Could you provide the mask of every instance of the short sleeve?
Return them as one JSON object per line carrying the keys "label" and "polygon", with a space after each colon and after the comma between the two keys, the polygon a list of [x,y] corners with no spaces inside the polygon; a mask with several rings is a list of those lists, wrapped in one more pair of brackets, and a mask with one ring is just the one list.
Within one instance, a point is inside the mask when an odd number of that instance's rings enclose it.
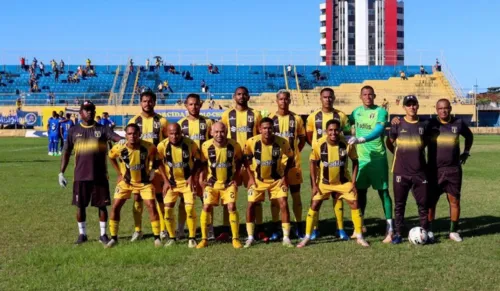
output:
{"label": "short sleeve", "polygon": [[321,159],[320,156],[319,144],[317,143],[318,142],[314,143],[312,148],[310,156],[310,160],[315,161],[319,161]]}
{"label": "short sleeve", "polygon": [[163,160],[165,155],[165,144],[164,142],[160,142],[157,147],[158,157]]}
{"label": "short sleeve", "polygon": [[235,160],[241,160],[243,156],[242,150],[240,145],[237,143],[235,143],[235,151],[234,156]]}
{"label": "short sleeve", "polygon": [[191,148],[191,154],[194,161],[200,160],[200,150],[198,146],[195,142],[192,142],[190,146]]}
{"label": "short sleeve", "polygon": [[255,123],[254,128],[255,126],[254,134],[257,134],[259,126],[260,126],[260,123],[262,119],[262,116],[260,112],[256,110],[254,110],[255,116]]}
{"label": "short sleeve", "polygon": [[356,122],[355,118],[357,110],[357,108],[353,110],[351,114],[351,115],[348,116],[348,121],[349,119],[350,124],[355,124],[355,120]]}
{"label": "short sleeve", "polygon": [[288,141],[284,139],[283,138],[282,148],[283,154],[287,156],[288,157],[293,157],[294,155],[294,153]]}
{"label": "short sleeve", "polygon": [[341,114],[340,117],[340,121],[344,132],[349,132],[350,134],[351,129],[351,125],[346,115],[345,114]]}
{"label": "short sleeve", "polygon": [[311,115],[309,115],[306,121],[306,131],[309,132],[314,132],[314,117],[312,113]]}
{"label": "short sleeve", "polygon": [[168,122],[166,118],[162,117],[160,120],[161,128],[164,129],[168,126]]}
{"label": "short sleeve", "polygon": [[200,159],[203,163],[207,162],[208,158],[208,154],[207,143],[204,143],[201,148]]}
{"label": "short sleeve", "polygon": [[297,127],[297,135],[298,137],[305,136],[305,130],[302,118],[299,116],[298,115],[296,119]]}
{"label": "short sleeve", "polygon": [[390,131],[389,136],[392,140],[396,140],[398,136],[398,129],[399,125],[392,124],[391,127]]}
{"label": "short sleeve", "polygon": [[118,144],[115,144],[111,149],[108,154],[109,158],[113,159],[117,159],[115,158],[119,157],[122,146]]}
{"label": "short sleeve", "polygon": [[134,117],[133,117],[128,121],[128,125],[129,124],[135,123],[136,118]]}
{"label": "short sleeve", "polygon": [[226,125],[226,128],[229,128],[228,117],[228,111],[224,111],[222,115],[221,116],[220,122],[221,122]]}
{"label": "short sleeve", "polygon": [[211,119],[207,118],[206,121],[207,125],[207,129],[206,133],[207,132],[206,136],[207,140],[210,138],[211,134],[211,129],[213,125],[213,121]]}
{"label": "short sleeve", "polygon": [[354,160],[358,160],[358,156],[357,152],[356,147],[355,145],[348,145],[348,147],[347,149],[349,158],[354,161]]}
{"label": "short sleeve", "polygon": [[385,125],[386,121],[387,123],[388,114],[386,110],[380,107],[379,108],[377,116],[377,123],[381,123],[381,124]]}
{"label": "short sleeve", "polygon": [[248,157],[253,157],[253,153],[252,148],[253,139],[252,138],[248,140],[247,140],[244,147],[243,154],[244,155]]}

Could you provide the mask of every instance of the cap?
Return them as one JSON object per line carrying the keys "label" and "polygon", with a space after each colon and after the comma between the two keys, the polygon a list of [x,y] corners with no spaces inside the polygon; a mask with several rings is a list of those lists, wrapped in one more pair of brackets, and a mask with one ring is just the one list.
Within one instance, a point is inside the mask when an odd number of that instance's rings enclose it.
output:
{"label": "cap", "polygon": [[416,96],[412,95],[408,95],[403,98],[403,106],[409,105],[407,104],[414,102],[412,103],[418,104],[418,98]]}
{"label": "cap", "polygon": [[85,101],[81,104],[80,109],[81,110],[85,109],[86,110],[95,110],[96,108],[94,104],[90,101],[87,100]]}

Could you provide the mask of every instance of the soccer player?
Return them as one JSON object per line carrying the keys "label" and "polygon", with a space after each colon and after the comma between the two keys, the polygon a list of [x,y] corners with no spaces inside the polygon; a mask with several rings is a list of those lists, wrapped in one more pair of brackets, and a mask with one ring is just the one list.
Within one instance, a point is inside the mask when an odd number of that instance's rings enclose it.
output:
{"label": "soccer player", "polygon": [[[120,212],[127,199],[130,199],[132,193],[139,193],[148,210],[152,227],[155,247],[162,247],[160,236],[160,218],[155,205],[155,190],[152,185],[149,176],[157,151],[155,146],[151,143],[140,140],[141,131],[138,125],[134,124],[128,124],[125,129],[127,143],[123,145],[115,144],[109,153],[110,162],[117,173],[117,182],[109,224],[111,239],[104,247],[110,248],[114,246],[118,243],[118,233],[120,217]],[[162,177],[166,180],[164,169],[162,168]],[[120,161],[119,165],[117,159]]]}
{"label": "soccer player", "polygon": [[[293,210],[296,222],[295,230],[298,238],[303,238],[303,230],[304,228],[302,218],[302,203],[300,193],[301,185],[303,181],[302,177],[300,153],[304,147],[306,138],[304,125],[301,117],[289,110],[291,100],[289,91],[278,91],[276,97],[276,101],[278,108],[277,112],[270,114],[269,118],[273,119],[274,125],[274,131],[275,135],[282,137],[288,140],[291,147],[295,155],[293,166],[287,174],[288,176],[289,186],[293,202]],[[273,200],[271,206],[272,218],[274,223],[279,221],[279,206],[276,200]],[[273,241],[278,239],[278,236],[275,232],[269,239]],[[276,231],[278,227],[274,225]]]}
{"label": "soccer player", "polygon": [[205,180],[205,175],[206,171],[201,172],[204,189],[204,201],[203,210],[200,217],[202,238],[201,242],[197,246],[197,248],[204,248],[208,246],[208,236],[207,234],[208,226],[212,220],[211,218],[213,206],[219,205],[219,199],[226,205],[229,211],[233,247],[238,249],[242,247],[239,237],[239,215],[236,208],[237,194],[238,194],[236,176],[240,171],[242,163],[242,150],[239,144],[235,141],[227,138],[227,129],[223,123],[217,122],[212,126],[211,131],[213,138],[202,144],[201,160],[204,165],[204,169],[208,167],[208,175]]}
{"label": "soccer player", "polygon": [[403,106],[406,113],[405,117],[401,119],[400,124],[392,124],[389,137],[386,141],[387,148],[394,154],[392,170],[393,174],[393,182],[395,205],[395,234],[392,241],[393,244],[398,244],[402,242],[402,233],[404,225],[405,208],[409,192],[411,189],[417,204],[420,222],[420,226],[427,231],[429,223],[428,218],[428,196],[427,165],[425,159],[425,149],[428,141],[427,122],[419,120],[418,113],[419,104],[416,96],[410,95],[403,98]]}
{"label": "soccer player", "polygon": [[196,143],[187,137],[183,137],[180,125],[176,123],[167,125],[168,134],[168,138],[158,144],[158,154],[165,164],[168,179],[164,183],[163,189],[165,204],[165,223],[169,236],[165,246],[169,247],[175,244],[176,237],[175,234],[175,224],[174,207],[178,197],[183,197],[187,216],[187,223],[189,231],[188,244],[188,248],[196,248],[196,243],[195,239],[196,231],[196,213],[194,207],[194,177],[196,177],[201,167],[199,149]]}
{"label": "soccer player", "polygon": [[48,120],[47,125],[47,133],[49,141],[48,150],[48,155],[51,156],[56,156],[59,154],[58,151],[59,140],[60,136],[59,127],[59,122],[60,122],[57,114],[55,110],[54,112],[53,110],[52,115]]}
{"label": "soccer player", "polygon": [[61,123],[65,121],[64,111],[59,111],[58,116],[59,122],[59,126],[58,130],[59,134],[58,153],[59,157],[61,154],[63,149],[64,143],[64,138],[62,134],[61,133]]}
{"label": "soccer player", "polygon": [[73,149],[75,149],[75,161],[73,191],[73,203],[77,208],[77,218],[79,234],[76,244],[87,242],[86,223],[86,207],[90,204],[99,209],[100,231],[100,243],[107,244],[109,240],[106,234],[107,211],[106,206],[110,204],[110,197],[109,186],[106,163],[107,141],[122,142],[121,137],[109,129],[95,122],[94,120],[96,112],[94,103],[85,100],[80,107],[80,111],[81,123],[69,129],[67,142],[65,143],[61,163],[60,172],[58,177],[60,186],[66,187],[67,181],[64,176]]}
{"label": "soccer player", "polygon": [[288,179],[286,174],[293,167],[294,159],[294,154],[287,140],[281,137],[274,135],[274,123],[272,119],[265,117],[260,122],[260,134],[247,140],[244,150],[245,160],[245,166],[249,177],[248,184],[248,200],[246,224],[247,228],[248,238],[245,244],[245,248],[252,246],[255,242],[254,238],[255,220],[255,204],[265,201],[265,192],[268,191],[270,196],[270,200],[277,200],[280,206],[283,234],[283,245],[289,247],[293,246],[289,238],[290,228],[290,217],[287,200],[288,188]]}
{"label": "soccer player", "polygon": [[[386,236],[383,243],[391,243],[393,234],[392,217],[392,200],[389,193],[388,186],[388,169],[386,149],[384,143],[384,132],[388,114],[385,109],[374,104],[376,96],[374,89],[370,86],[364,86],[361,90],[360,98],[363,104],[355,109],[349,118],[350,122],[355,125],[356,132],[356,136],[349,139],[348,143],[351,145],[357,144],[357,151],[359,159],[359,171],[356,179],[356,183],[358,198],[358,205],[361,211],[362,217],[364,217],[367,200],[367,191],[370,186],[377,190],[382,203],[383,209],[387,223],[386,232]],[[363,224],[363,232],[367,231]]]}
{"label": "soccer player", "polygon": [[[310,157],[310,170],[311,176],[313,201],[309,210],[306,221],[306,233],[305,238],[296,246],[300,248],[305,247],[310,241],[315,221],[323,201],[328,200],[331,195],[334,200],[346,200],[350,207],[357,243],[364,247],[370,246],[364,239],[362,233],[362,220],[361,213],[358,207],[356,187],[355,183],[358,170],[358,158],[355,147],[347,144],[341,133],[342,129],[340,121],[333,119],[327,122],[326,129],[326,135],[319,139],[313,146]],[[348,167],[348,158],[352,160],[353,166],[352,181],[349,174]],[[318,176],[318,164],[320,173]]]}
{"label": "soccer player", "polygon": [[[202,103],[199,94],[189,94],[186,98],[184,104],[187,110],[188,114],[187,116],[178,121],[182,131],[183,136],[187,137],[194,141],[200,149],[204,142],[210,139],[210,135],[212,123],[210,119],[200,115],[200,112]],[[177,231],[178,238],[182,238],[184,234],[184,227],[186,219],[186,215],[184,201],[181,199],[179,206],[179,213]],[[194,187],[196,195],[203,199],[203,188],[200,184],[199,177],[194,177]],[[209,222],[209,239],[215,239],[214,234],[212,221]]]}
{"label": "soccer player", "polygon": [[60,135],[63,139],[64,144],[67,141],[69,129],[73,127],[75,125],[73,121],[71,119],[71,115],[70,113],[66,113],[65,119],[60,122]]}
{"label": "soccer player", "polygon": [[109,113],[107,112],[103,112],[103,115],[100,121],[100,124],[110,127],[112,129],[114,129],[115,125],[115,124],[109,117]]}
{"label": "soccer player", "polygon": [[[330,120],[335,119],[340,121],[341,125],[341,131],[349,135],[350,135],[350,125],[346,114],[343,112],[334,108],[333,106],[335,99],[335,95],[333,89],[329,88],[323,88],[320,92],[321,109],[318,110],[309,115],[306,122],[306,134],[309,145],[313,146],[316,141],[323,137],[326,132],[326,123]],[[343,222],[343,205],[342,200],[337,200],[337,202],[334,206],[334,210],[337,222],[338,233],[341,239],[348,240],[349,238],[343,229],[344,229]],[[311,240],[314,240],[319,235],[319,231],[317,229],[317,220],[315,223],[315,229],[311,236]]]}
{"label": "soccer player", "polygon": [[[243,149],[247,140],[259,133],[259,125],[262,118],[260,112],[249,107],[248,104],[250,97],[248,89],[246,87],[240,86],[235,91],[233,95],[233,99],[235,102],[235,108],[224,111],[220,121],[225,124],[228,130],[228,138],[237,141]],[[225,207],[223,223],[226,229],[227,230],[217,237],[218,242],[219,241],[229,240],[229,235],[227,229],[229,225],[229,217]],[[238,185],[247,185],[248,181],[247,171],[243,166],[240,173],[237,177]],[[263,222],[263,212],[261,203],[257,203],[256,208],[256,222],[258,226],[261,226]],[[263,231],[259,233],[259,238],[266,240],[268,239]]]}
{"label": "soccer player", "polygon": [[[167,120],[159,114],[155,113],[154,108],[156,104],[156,95],[151,89],[146,87],[141,91],[140,98],[141,113],[133,117],[128,124],[135,123],[141,128],[141,140],[149,142],[156,146],[167,137]],[[135,194],[134,197],[133,214],[135,229],[131,239],[132,242],[140,239],[143,237],[142,226],[142,221],[143,203],[140,195]],[[164,217],[164,209],[163,194],[161,193],[162,185],[162,179],[160,173],[157,171],[152,171],[150,178],[154,187],[156,192],[155,195],[157,203],[157,211]],[[164,222],[160,220],[161,233],[160,235],[163,240],[167,235]]]}
{"label": "soccer player", "polygon": [[[454,241],[460,242],[463,240],[458,232],[458,224],[460,213],[460,201],[462,181],[462,169],[461,165],[467,161],[473,142],[473,134],[467,125],[462,119],[456,118],[451,116],[452,107],[448,99],[439,99],[436,104],[437,118],[429,120],[429,129],[430,139],[428,147],[429,180],[430,184],[429,207],[429,219],[430,223],[435,219],[436,207],[439,198],[442,193],[446,193],[450,209],[450,218],[451,220],[449,238]],[[460,154],[460,145],[459,138],[461,134],[465,139],[464,153]],[[430,224],[428,233],[431,241],[435,238]]]}

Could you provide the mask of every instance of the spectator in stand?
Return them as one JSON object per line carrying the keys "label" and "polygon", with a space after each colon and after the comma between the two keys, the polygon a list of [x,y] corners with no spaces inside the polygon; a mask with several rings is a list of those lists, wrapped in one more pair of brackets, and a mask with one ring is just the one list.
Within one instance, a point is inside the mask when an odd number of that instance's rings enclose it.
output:
{"label": "spectator in stand", "polygon": [[51,105],[51,98],[50,94],[47,94],[46,104],[49,105]]}
{"label": "spectator in stand", "polygon": [[315,77],[316,81],[319,81],[321,77],[321,75],[320,71],[316,69],[317,70],[314,70],[311,74]]}
{"label": "spectator in stand", "polygon": [[382,104],[382,106],[387,112],[389,103],[386,99],[387,98],[384,98]]}
{"label": "spectator in stand", "polygon": [[208,72],[211,74],[213,71],[213,64],[211,63],[209,63],[208,68]]}
{"label": "spectator in stand", "polygon": [[130,59],[129,64],[129,66],[130,72],[134,72],[134,64],[133,59]]}
{"label": "spectator in stand", "polygon": [[64,73],[65,65],[64,61],[61,59],[59,66],[60,72],[63,73]]}
{"label": "spectator in stand", "polygon": [[71,73],[70,72],[67,76],[67,83],[72,83],[73,81],[73,77]]}
{"label": "spectator in stand", "polygon": [[92,68],[88,70],[88,76],[91,77],[96,77],[95,70]]}
{"label": "spectator in stand", "polygon": [[27,69],[26,63],[26,59],[23,57],[20,58],[20,63],[21,69],[26,71]]}
{"label": "spectator in stand", "polygon": [[161,92],[159,93],[163,92],[163,88],[164,89],[163,83],[160,82],[160,83],[157,88],[158,92]]}
{"label": "spectator in stand", "polygon": [[171,91],[169,92],[174,93],[172,89],[169,85],[168,79],[167,81],[166,79],[163,83],[163,86],[166,91]]}
{"label": "spectator in stand", "polygon": [[51,102],[51,105],[54,105],[55,103],[56,97],[54,92],[50,92],[49,94]]}
{"label": "spectator in stand", "polygon": [[215,66],[213,72],[211,73],[216,74],[220,74],[218,66]]}
{"label": "spectator in stand", "polygon": [[59,80],[59,71],[56,66],[54,73],[54,81],[57,83]]}
{"label": "spectator in stand", "polygon": [[287,67],[287,75],[290,76],[292,75],[292,67],[290,63]]}
{"label": "spectator in stand", "polygon": [[209,106],[209,109],[214,109],[215,105],[215,102],[212,98],[211,96],[209,99],[209,104],[208,102]]}
{"label": "spectator in stand", "polygon": [[[78,97],[75,97],[74,101],[74,105],[80,105],[80,103]],[[75,123],[77,123],[76,120]],[[75,116],[76,118],[76,115]]]}
{"label": "spectator in stand", "polygon": [[21,98],[17,98],[16,102],[16,106],[17,110],[21,110],[22,108],[22,102]]}
{"label": "spectator in stand", "polygon": [[37,65],[38,61],[37,61],[36,57],[34,57],[32,63],[32,64],[36,69]]}
{"label": "spectator in stand", "polygon": [[408,77],[407,79],[406,75],[404,71],[400,71],[400,74],[401,80],[408,80]]}
{"label": "spectator in stand", "polygon": [[54,59],[50,61],[51,66],[52,70],[52,72],[55,72],[57,69],[57,63]]}
{"label": "spectator in stand", "polygon": [[72,82],[75,83],[79,83],[80,82],[79,77],[79,75],[78,74],[74,74],[73,77]]}
{"label": "spectator in stand", "polygon": [[81,66],[78,66],[77,70],[77,74],[74,74],[79,76],[81,76],[79,77],[83,76],[83,72]]}
{"label": "spectator in stand", "polygon": [[206,83],[204,79],[202,79],[200,86],[201,86],[201,90],[204,94],[206,91],[206,87],[207,87]]}
{"label": "spectator in stand", "polygon": [[435,66],[437,71],[440,72],[441,72],[441,65],[438,59],[436,57],[436,62]]}
{"label": "spectator in stand", "polygon": [[31,76],[29,81],[30,91],[30,92],[34,92],[33,91],[35,80],[36,79],[32,76]]}
{"label": "spectator in stand", "polygon": [[88,58],[87,57],[86,64],[86,69],[90,69],[91,67],[91,60]]}
{"label": "spectator in stand", "polygon": [[175,65],[174,67],[171,63],[169,66],[169,73],[174,74],[176,74]]}
{"label": "spectator in stand", "polygon": [[150,63],[149,59],[147,59],[145,65],[145,69],[148,73],[150,70]]}
{"label": "spectator in stand", "polygon": [[45,76],[45,72],[44,68],[45,70],[45,64],[44,66],[43,62],[40,62],[39,67],[41,76]]}
{"label": "spectator in stand", "polygon": [[155,71],[158,72],[160,68],[161,63],[160,58],[156,58],[155,65]]}
{"label": "spectator in stand", "polygon": [[420,68],[420,76],[423,77],[424,77],[426,73],[425,70],[425,69],[423,65],[421,65]]}
{"label": "spectator in stand", "polygon": [[188,71],[186,71],[184,79],[187,80],[192,80],[191,73]]}

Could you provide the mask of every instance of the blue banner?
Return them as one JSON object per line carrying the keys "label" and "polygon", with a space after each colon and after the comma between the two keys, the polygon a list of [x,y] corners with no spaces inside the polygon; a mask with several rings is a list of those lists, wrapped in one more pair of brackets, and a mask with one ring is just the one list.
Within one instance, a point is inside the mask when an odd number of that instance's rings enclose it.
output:
{"label": "blue banner", "polygon": [[20,110],[19,110],[6,115],[4,115],[0,114],[0,124],[6,126],[12,125],[16,125],[28,127],[32,127],[36,125],[37,125],[38,117],[38,113],[36,112],[28,112]]}

